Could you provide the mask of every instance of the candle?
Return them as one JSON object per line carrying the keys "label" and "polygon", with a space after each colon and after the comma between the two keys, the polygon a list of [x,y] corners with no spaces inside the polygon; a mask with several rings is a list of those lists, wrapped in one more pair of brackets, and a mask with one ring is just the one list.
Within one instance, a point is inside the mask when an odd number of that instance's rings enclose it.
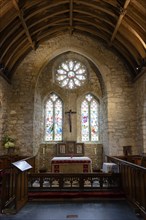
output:
{"label": "candle", "polygon": [[95,155],[97,153],[96,150],[96,148],[94,148]]}
{"label": "candle", "polygon": [[43,154],[45,154],[45,147],[43,147]]}

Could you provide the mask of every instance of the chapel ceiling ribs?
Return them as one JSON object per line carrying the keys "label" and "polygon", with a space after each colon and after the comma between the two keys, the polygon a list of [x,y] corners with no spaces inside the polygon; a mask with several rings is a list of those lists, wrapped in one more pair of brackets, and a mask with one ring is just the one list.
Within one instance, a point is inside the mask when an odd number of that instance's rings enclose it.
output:
{"label": "chapel ceiling ribs", "polygon": [[13,73],[19,63],[31,50],[34,50],[44,41],[55,36],[68,32],[71,34],[77,32],[94,37],[96,40],[100,39],[105,42],[105,44],[116,51],[125,61],[129,67],[131,75],[133,79],[137,77],[142,67],[146,65],[146,0],[64,0],[0,0],[0,18],[1,20],[0,25],[1,31],[0,40],[1,46],[0,69],[0,73],[9,79],[11,79]]}

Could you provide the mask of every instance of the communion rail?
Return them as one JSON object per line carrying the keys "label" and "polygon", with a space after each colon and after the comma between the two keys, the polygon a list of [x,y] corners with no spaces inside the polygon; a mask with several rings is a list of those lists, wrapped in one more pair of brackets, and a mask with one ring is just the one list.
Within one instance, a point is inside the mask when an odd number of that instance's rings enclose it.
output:
{"label": "communion rail", "polygon": [[122,188],[128,200],[133,203],[144,216],[146,219],[146,168],[129,162],[113,157],[107,156],[107,158],[108,162],[112,162],[117,164],[119,165],[119,169],[121,176],[121,180]]}
{"label": "communion rail", "polygon": [[118,173],[104,173],[99,172],[95,173],[34,173],[28,174],[28,188],[29,192],[54,191],[81,191],[79,192],[87,191],[106,190],[112,189],[110,190],[116,189],[120,189],[120,182],[121,184],[120,178],[120,174]]}

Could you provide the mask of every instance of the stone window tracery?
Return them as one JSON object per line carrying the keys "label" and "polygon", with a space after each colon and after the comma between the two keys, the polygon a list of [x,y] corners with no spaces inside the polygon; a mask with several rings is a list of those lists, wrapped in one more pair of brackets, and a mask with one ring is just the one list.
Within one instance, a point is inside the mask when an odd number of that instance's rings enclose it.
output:
{"label": "stone window tracery", "polygon": [[87,69],[85,65],[79,61],[78,61],[74,59],[70,59],[66,60],[57,66],[56,71],[55,77],[57,82],[62,88],[71,89],[75,89],[83,85],[85,82],[87,78]]}

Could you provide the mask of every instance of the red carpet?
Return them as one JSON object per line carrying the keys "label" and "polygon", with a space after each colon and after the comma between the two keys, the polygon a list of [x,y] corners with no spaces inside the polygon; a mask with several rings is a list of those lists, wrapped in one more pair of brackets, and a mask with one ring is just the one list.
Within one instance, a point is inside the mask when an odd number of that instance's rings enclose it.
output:
{"label": "red carpet", "polygon": [[124,193],[119,191],[108,191],[104,192],[29,192],[28,196],[29,200],[38,199],[59,199],[76,198],[107,198],[111,199],[114,198],[121,198],[125,197]]}

